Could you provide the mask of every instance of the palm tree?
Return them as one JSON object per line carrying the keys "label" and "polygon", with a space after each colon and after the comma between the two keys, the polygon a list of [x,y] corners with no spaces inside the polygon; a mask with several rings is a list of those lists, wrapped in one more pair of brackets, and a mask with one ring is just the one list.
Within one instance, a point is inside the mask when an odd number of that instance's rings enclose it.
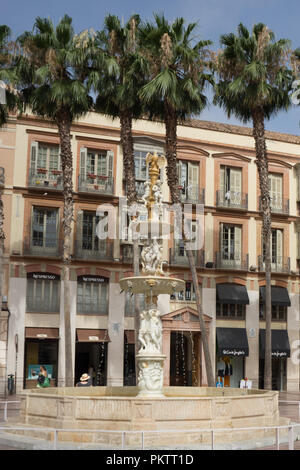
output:
{"label": "palm tree", "polygon": [[[185,27],[183,18],[178,18],[170,25],[164,16],[155,14],[155,24],[148,22],[143,25],[141,35],[142,48],[150,66],[149,82],[142,89],[140,94],[144,102],[151,107],[152,114],[165,122],[166,136],[167,177],[172,204],[181,204],[181,200],[178,187],[177,162],[177,125],[194,114],[199,114],[206,105],[206,98],[203,92],[206,84],[213,81],[207,67],[207,46],[212,43],[208,41],[199,41],[193,44],[192,34],[195,30],[196,23],[189,24]],[[192,276],[202,337],[207,376],[209,386],[213,387],[215,383],[207,336],[204,321],[194,255],[191,249],[186,249]],[[188,240],[183,232],[183,237],[186,248]]]}
{"label": "palm tree", "polygon": [[[132,127],[133,120],[138,118],[142,115],[143,109],[137,93],[144,82],[144,69],[147,63],[139,53],[139,32],[140,16],[132,15],[127,23],[123,27],[117,15],[107,15],[104,22],[104,30],[97,32],[94,42],[96,49],[93,78],[93,82],[96,92],[98,93],[95,106],[96,111],[101,112],[111,117],[120,119],[121,147],[122,145],[124,176],[128,207],[134,208],[137,203],[137,195],[135,183],[135,169]],[[139,298],[137,293],[134,297],[135,323],[135,352],[137,357],[138,347],[137,335],[139,328]],[[134,236],[133,243],[133,258],[134,274],[139,275],[139,250],[138,239]],[[105,67],[97,62],[99,49],[105,58]]]}
{"label": "palm tree", "polygon": [[55,27],[50,19],[37,17],[32,32],[25,32],[19,39],[22,53],[17,64],[17,73],[24,103],[29,106],[34,114],[50,119],[57,125],[60,141],[63,181],[63,197],[64,201],[62,225],[64,238],[63,250],[64,312],[65,336],[65,386],[73,386],[72,347],[70,312],[70,288],[71,238],[71,226],[73,219],[73,185],[72,180],[73,168],[71,144],[71,127],[73,120],[90,111],[92,100],[85,85],[88,72],[88,55],[78,41],[78,37],[74,33],[71,17],[65,15]]}
{"label": "palm tree", "polygon": [[263,225],[263,240],[265,251],[266,307],[266,337],[264,383],[264,388],[272,389],[271,344],[271,257],[270,246],[271,224],[271,212],[266,141],[265,136],[265,119],[269,119],[281,110],[287,110],[290,104],[289,93],[291,89],[292,75],[287,63],[289,42],[283,38],[276,42],[273,33],[262,22],[253,26],[251,34],[243,24],[238,25],[238,35],[232,34],[222,35],[220,41],[223,48],[216,58],[216,66],[220,77],[215,92],[215,102],[225,109],[229,117],[233,114],[244,122],[253,121],[253,136],[255,141],[256,157],[261,195],[261,206]]}

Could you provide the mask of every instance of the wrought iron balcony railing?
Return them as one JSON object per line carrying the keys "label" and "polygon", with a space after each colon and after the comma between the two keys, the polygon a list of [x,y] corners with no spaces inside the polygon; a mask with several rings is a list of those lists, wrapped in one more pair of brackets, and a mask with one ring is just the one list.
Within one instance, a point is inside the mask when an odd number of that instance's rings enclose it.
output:
{"label": "wrought iron balcony railing", "polygon": [[[275,260],[271,260],[271,272],[280,273],[286,273],[286,274],[290,273],[290,258],[284,258],[279,256],[275,258],[277,259]],[[264,258],[261,254],[259,257],[258,255],[258,270],[262,272],[266,271],[265,270],[265,267]]]}
{"label": "wrought iron balcony railing", "polygon": [[[170,248],[169,251],[169,265],[184,266],[189,266],[189,261],[186,253],[184,249],[180,248]],[[204,267],[205,254],[204,250],[197,250],[193,251],[195,258],[196,267],[200,268]]]}
{"label": "wrought iron balcony railing", "polygon": [[40,237],[36,237],[26,238],[24,242],[24,246],[23,251],[24,255],[30,255],[44,257],[60,257],[62,254],[62,241],[56,236],[53,237],[42,233]]}
{"label": "wrought iron balcony railing", "polygon": [[78,180],[78,192],[95,192],[101,194],[106,194],[113,195],[114,191],[114,183],[113,178],[104,176],[94,175],[79,175]]}
{"label": "wrought iron balcony railing", "polygon": [[113,243],[105,241],[105,242],[98,240],[98,246],[93,245],[92,241],[87,239],[77,240],[75,247],[75,258],[83,260],[108,261],[113,261]]}
{"label": "wrought iron balcony railing", "polygon": [[243,209],[247,210],[248,208],[248,194],[240,192],[232,191],[225,192],[223,191],[218,191],[220,190],[216,191],[216,206],[225,208],[227,207],[233,209]]}
{"label": "wrought iron balcony railing", "polygon": [[215,252],[215,260],[214,264],[217,269],[241,270],[248,270],[249,266],[249,255],[247,254],[243,256],[239,255],[235,255],[233,259],[227,259],[228,257],[223,254],[219,252]]}
{"label": "wrought iron balcony railing", "polygon": [[60,192],[63,188],[63,182],[62,171],[58,170],[49,170],[42,168],[36,169],[30,168],[29,172],[28,185],[29,187],[45,189],[60,190]]}
{"label": "wrought iron balcony railing", "polygon": [[[289,215],[289,199],[278,197],[270,198],[270,199],[271,208],[271,212],[277,214]],[[261,211],[262,210],[261,197],[259,199],[259,211]]]}
{"label": "wrought iron balcony railing", "polygon": [[184,203],[192,203],[205,204],[205,189],[199,190],[198,186],[188,186],[187,188],[181,187],[179,187],[181,198],[181,202]]}

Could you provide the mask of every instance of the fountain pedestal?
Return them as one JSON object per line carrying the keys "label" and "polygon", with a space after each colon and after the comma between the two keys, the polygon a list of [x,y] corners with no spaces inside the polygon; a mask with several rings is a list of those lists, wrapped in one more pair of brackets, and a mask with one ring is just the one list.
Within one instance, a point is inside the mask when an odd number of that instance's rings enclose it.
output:
{"label": "fountain pedestal", "polygon": [[140,397],[164,397],[164,394],[162,393],[163,387],[163,364],[166,357],[165,355],[160,354],[156,354],[158,355],[142,353],[137,355],[138,366],[139,368],[138,382],[138,386],[139,392],[137,396]]}

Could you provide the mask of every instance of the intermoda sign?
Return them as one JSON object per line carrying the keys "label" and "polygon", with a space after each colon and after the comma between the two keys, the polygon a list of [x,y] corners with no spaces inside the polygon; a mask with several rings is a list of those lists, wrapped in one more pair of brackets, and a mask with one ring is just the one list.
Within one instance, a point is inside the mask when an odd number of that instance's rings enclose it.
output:
{"label": "intermoda sign", "polygon": [[227,356],[225,355],[236,356],[244,356],[246,355],[246,351],[245,350],[229,349],[223,349],[221,353],[221,354]]}
{"label": "intermoda sign", "polygon": [[273,351],[271,354],[272,356],[277,357],[287,357],[288,355],[288,353],[287,352],[279,351]]}
{"label": "intermoda sign", "polygon": [[60,276],[55,274],[43,272],[34,272],[32,273],[28,273],[27,276],[28,279],[43,280],[60,280]]}
{"label": "intermoda sign", "polygon": [[77,281],[80,282],[90,282],[101,283],[108,282],[108,279],[104,277],[95,275],[81,275],[83,276],[78,276]]}

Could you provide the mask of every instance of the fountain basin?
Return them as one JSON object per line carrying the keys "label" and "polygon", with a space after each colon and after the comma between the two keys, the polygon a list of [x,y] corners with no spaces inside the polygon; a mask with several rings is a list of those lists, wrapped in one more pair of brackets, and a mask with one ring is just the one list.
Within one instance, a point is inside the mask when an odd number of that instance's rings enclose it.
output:
{"label": "fountain basin", "polygon": [[[79,441],[83,438],[79,430],[89,429],[113,431],[159,431],[148,435],[150,447],[185,445],[187,446],[209,443],[211,438],[206,429],[262,427],[288,424],[288,420],[279,417],[278,402],[278,391],[249,390],[228,388],[222,389],[203,387],[163,387],[164,397],[139,397],[137,387],[89,387],[87,388],[59,388],[27,390],[22,393],[21,419],[23,423],[33,426],[62,428],[77,430],[62,433],[65,441]],[[104,433],[100,436],[97,432],[84,435],[91,442],[109,445],[120,445],[120,435]],[[238,434],[229,432],[219,435],[220,442],[235,442]],[[127,434],[127,443],[132,446],[140,444],[141,434]],[[264,431],[242,431],[258,438]],[[274,430],[269,430],[270,435],[274,435]],[[239,430],[238,437],[242,436]]]}
{"label": "fountain basin", "polygon": [[142,275],[137,277],[131,276],[133,277],[122,278],[120,281],[120,285],[123,290],[130,292],[133,294],[137,294],[141,293],[147,295],[151,295],[156,296],[162,294],[168,294],[170,295],[176,292],[180,291],[184,289],[185,283],[183,280],[169,277],[161,276],[150,276],[152,275],[144,276]]}

